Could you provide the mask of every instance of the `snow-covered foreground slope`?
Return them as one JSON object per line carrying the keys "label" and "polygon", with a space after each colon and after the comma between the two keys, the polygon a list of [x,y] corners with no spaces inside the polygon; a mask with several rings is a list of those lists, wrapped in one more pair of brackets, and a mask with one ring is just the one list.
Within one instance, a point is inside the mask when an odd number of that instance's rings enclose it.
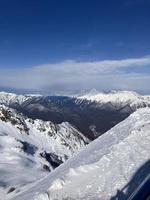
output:
{"label": "snow-covered foreground slope", "polygon": [[128,118],[94,141],[90,144],[82,151],[64,164],[60,166],[44,179],[23,192],[14,197],[13,200],[79,200],[106,200],[110,199],[113,200],[118,198],[122,200],[127,198],[134,190],[138,185],[150,172],[150,108],[144,108],[137,111]]}
{"label": "snow-covered foreground slope", "polygon": [[82,147],[90,141],[86,138],[78,131],[68,123],[64,123],[57,125],[50,122],[44,122],[41,120],[33,120],[25,117],[21,114],[16,113],[16,111],[2,105],[0,107],[0,199],[3,200],[7,199],[12,196],[19,191],[21,191],[21,188],[42,178],[46,176],[51,171],[63,162],[69,158]]}
{"label": "snow-covered foreground slope", "polygon": [[107,93],[91,92],[81,96],[79,96],[77,102],[81,103],[82,101],[86,100],[96,102],[102,105],[109,104],[107,103],[111,104],[111,106],[117,109],[120,109],[128,105],[129,106],[134,110],[135,110],[140,107],[150,106],[150,96],[143,96],[135,92],[129,91],[116,91],[109,93]]}

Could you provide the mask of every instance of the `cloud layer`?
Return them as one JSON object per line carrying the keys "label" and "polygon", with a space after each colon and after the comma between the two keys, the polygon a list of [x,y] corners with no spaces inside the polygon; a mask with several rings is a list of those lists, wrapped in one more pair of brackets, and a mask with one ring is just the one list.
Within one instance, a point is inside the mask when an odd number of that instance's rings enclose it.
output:
{"label": "cloud layer", "polygon": [[72,91],[72,92],[76,91],[85,90],[93,88],[100,90],[108,90],[117,89],[131,90],[142,91],[146,93],[150,91],[149,87],[150,79],[150,57],[135,58],[120,60],[109,60],[89,62],[79,62],[72,60],[67,60],[59,63],[51,64],[47,64],[24,69],[9,69],[0,71],[0,87],[14,88],[19,89],[30,90],[49,93],[65,92]]}

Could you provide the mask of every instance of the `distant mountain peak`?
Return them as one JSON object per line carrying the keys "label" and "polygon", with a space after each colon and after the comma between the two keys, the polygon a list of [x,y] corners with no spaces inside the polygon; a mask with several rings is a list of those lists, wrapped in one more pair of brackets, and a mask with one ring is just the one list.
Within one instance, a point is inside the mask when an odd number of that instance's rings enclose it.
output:
{"label": "distant mountain peak", "polygon": [[81,96],[79,96],[78,99],[79,100],[81,101],[84,100],[92,101],[98,103],[102,105],[105,104],[110,103],[116,107],[120,108],[129,105],[131,107],[143,107],[143,105],[148,106],[150,105],[150,96],[146,95],[143,95],[143,96],[133,91],[112,91],[108,93],[104,93],[100,92],[95,94],[89,94],[91,93]]}

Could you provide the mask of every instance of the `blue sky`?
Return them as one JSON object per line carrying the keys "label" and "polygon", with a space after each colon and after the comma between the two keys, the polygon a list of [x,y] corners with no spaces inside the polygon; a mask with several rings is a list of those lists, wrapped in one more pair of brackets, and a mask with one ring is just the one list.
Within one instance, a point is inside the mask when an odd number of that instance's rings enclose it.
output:
{"label": "blue sky", "polygon": [[[24,91],[29,90],[50,93],[64,91],[62,92],[84,90],[94,88],[101,90],[121,89],[128,90],[135,90],[144,93],[150,93],[148,86],[150,79],[150,0],[43,0],[0,0],[0,88],[10,88]],[[122,62],[126,62],[126,67],[122,67]],[[121,67],[114,67],[114,63],[118,66]]]}

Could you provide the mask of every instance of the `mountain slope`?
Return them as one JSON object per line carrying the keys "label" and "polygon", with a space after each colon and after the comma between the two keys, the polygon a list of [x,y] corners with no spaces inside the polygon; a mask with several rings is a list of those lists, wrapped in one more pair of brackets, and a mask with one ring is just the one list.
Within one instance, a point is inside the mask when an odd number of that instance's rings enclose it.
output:
{"label": "mountain slope", "polygon": [[28,116],[34,119],[36,118],[40,118],[43,120],[49,120],[55,123],[61,123],[65,121],[67,121],[75,126],[81,132],[87,137],[92,140],[96,138],[105,132],[113,126],[121,121],[127,117],[133,110],[129,108],[125,112],[116,110],[111,110],[107,105],[106,108],[101,108],[98,103],[86,101],[79,103],[78,102],[76,98],[64,97],[42,97],[35,99],[35,98],[30,101],[26,102],[26,106],[25,103],[19,110]]}
{"label": "mountain slope", "polygon": [[117,199],[123,200],[128,198],[129,196],[149,173],[150,165],[150,144],[149,146],[150,138],[150,107],[138,110],[125,120],[97,139],[90,144],[80,153],[59,167],[44,179],[19,195],[12,199],[15,200],[57,200],[67,199],[72,200],[106,200],[110,199],[112,200]]}
{"label": "mountain slope", "polygon": [[33,120],[25,117],[14,110],[7,107],[3,105],[0,105],[0,195],[3,200],[13,193],[18,192],[21,188],[38,180],[42,178],[69,158],[78,151],[90,141],[83,136],[83,135],[67,122],[62,123],[57,125],[49,121],[45,122],[41,120]]}
{"label": "mountain slope", "polygon": [[0,92],[0,103],[2,103],[17,110],[18,111],[33,119],[41,119],[45,121],[51,121],[55,123],[69,122],[73,125],[81,132],[87,137],[92,140],[96,138],[101,135],[120,122],[126,118],[138,108],[141,108],[149,106],[150,107],[150,96],[142,96],[134,92],[126,91],[119,91],[106,94],[105,93],[91,92],[85,95],[78,97],[52,96],[36,96],[26,95],[28,96],[21,95],[17,95],[9,93]]}

